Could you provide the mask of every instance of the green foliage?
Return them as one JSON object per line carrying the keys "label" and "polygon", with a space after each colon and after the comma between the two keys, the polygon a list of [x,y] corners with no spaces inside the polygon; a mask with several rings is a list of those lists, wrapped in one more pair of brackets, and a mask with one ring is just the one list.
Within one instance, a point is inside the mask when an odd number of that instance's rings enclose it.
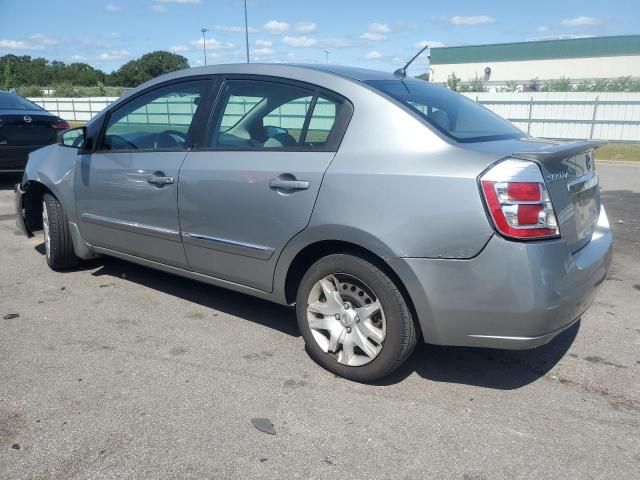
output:
{"label": "green foliage", "polygon": [[532,92],[536,92],[541,91],[542,87],[542,84],[538,78],[536,78],[531,80],[527,86],[526,90]]}
{"label": "green foliage", "polygon": [[182,69],[189,68],[188,62],[185,57],[172,53],[161,51],[156,51],[144,55],[139,59],[130,61],[126,63],[110,76],[108,80],[110,85],[120,85],[130,87],[134,87],[160,75]]}
{"label": "green foliage", "polygon": [[461,80],[460,78],[456,76],[455,72],[453,72],[448,76],[447,81],[448,88],[454,91],[458,91],[458,86]]}
{"label": "green foliage", "polygon": [[507,81],[505,85],[502,89],[502,91],[507,92],[515,92],[519,91],[519,83],[515,81]]}
{"label": "green foliage", "polygon": [[571,80],[569,78],[561,77],[560,79],[547,82],[544,84],[543,91],[556,92],[569,92],[574,90]]}
{"label": "green foliage", "polygon": [[38,86],[29,85],[31,86],[24,86],[17,89],[19,94],[24,97],[43,97],[44,95],[43,89]]}
{"label": "green foliage", "polygon": [[468,87],[469,89],[466,91],[473,92],[485,92],[486,90],[485,84],[483,79],[481,78],[476,74],[474,78],[475,79],[470,80]]}
{"label": "green foliage", "polygon": [[[61,91],[67,96],[80,96],[84,87],[95,88],[88,96],[96,96],[109,95],[107,85],[111,87],[134,87],[150,79],[162,74],[190,67],[185,57],[167,52],[157,51],[142,56],[140,59],[131,61],[122,66],[118,71],[108,74],[85,63],[74,63],[68,64],[58,61],[52,61],[42,58],[33,58],[27,55],[21,56],[10,54],[0,57],[0,89],[17,88],[21,91],[25,89],[54,86],[56,90],[56,95],[62,96]],[[119,88],[120,94],[123,89]]]}

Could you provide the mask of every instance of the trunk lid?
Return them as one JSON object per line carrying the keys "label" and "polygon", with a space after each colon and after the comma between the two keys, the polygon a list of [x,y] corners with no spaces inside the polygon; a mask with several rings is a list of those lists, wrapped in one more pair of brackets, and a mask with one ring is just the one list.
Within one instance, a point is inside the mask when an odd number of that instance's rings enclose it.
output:
{"label": "trunk lid", "polygon": [[51,125],[58,120],[57,117],[36,111],[24,111],[20,112],[0,113],[0,147],[5,146],[39,146],[54,143],[56,140],[57,130]]}
{"label": "trunk lid", "polygon": [[590,241],[600,212],[600,197],[598,175],[595,168],[594,152],[603,142],[581,141],[556,141],[528,138],[520,140],[511,140],[503,142],[488,142],[483,145],[474,145],[477,149],[501,153],[511,157],[534,161],[540,166],[556,214],[561,236],[567,243],[572,252],[578,251]]}

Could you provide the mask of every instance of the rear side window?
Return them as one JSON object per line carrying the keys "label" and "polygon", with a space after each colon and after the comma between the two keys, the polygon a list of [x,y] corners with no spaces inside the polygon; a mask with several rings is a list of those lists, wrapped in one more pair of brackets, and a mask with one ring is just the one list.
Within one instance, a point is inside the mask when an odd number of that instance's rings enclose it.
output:
{"label": "rear side window", "polygon": [[37,105],[26,99],[17,95],[12,94],[8,93],[0,92],[0,109],[14,110],[37,111],[43,111],[43,109]]}
{"label": "rear side window", "polygon": [[525,137],[526,134],[502,118],[468,98],[445,88],[422,81],[383,80],[366,82],[371,86],[398,101],[418,114],[439,131],[458,142],[467,143],[519,138]]}
{"label": "rear side window", "polygon": [[208,147],[227,150],[330,150],[335,149],[346,126],[343,113],[345,101],[321,93],[313,87],[308,88],[277,82],[253,80],[230,80],[226,82],[221,103],[217,109],[219,113],[208,141]]}

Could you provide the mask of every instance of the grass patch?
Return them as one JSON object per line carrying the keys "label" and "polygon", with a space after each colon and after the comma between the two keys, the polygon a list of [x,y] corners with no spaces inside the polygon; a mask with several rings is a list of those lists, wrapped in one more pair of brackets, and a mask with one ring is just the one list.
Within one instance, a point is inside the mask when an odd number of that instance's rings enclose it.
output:
{"label": "grass patch", "polygon": [[596,150],[596,160],[638,161],[640,161],[640,143],[610,143]]}

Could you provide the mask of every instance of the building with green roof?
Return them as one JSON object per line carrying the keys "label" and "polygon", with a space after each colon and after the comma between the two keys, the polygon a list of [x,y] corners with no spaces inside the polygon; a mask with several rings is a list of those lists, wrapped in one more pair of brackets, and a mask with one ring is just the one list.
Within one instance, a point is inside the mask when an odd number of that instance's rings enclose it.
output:
{"label": "building with green roof", "polygon": [[465,83],[481,78],[488,86],[498,86],[510,82],[525,84],[536,78],[542,81],[557,80],[563,78],[568,78],[575,82],[628,77],[640,78],[640,35],[559,39],[542,39],[524,42],[497,44],[431,48],[430,76],[432,81],[442,83],[453,73]]}

